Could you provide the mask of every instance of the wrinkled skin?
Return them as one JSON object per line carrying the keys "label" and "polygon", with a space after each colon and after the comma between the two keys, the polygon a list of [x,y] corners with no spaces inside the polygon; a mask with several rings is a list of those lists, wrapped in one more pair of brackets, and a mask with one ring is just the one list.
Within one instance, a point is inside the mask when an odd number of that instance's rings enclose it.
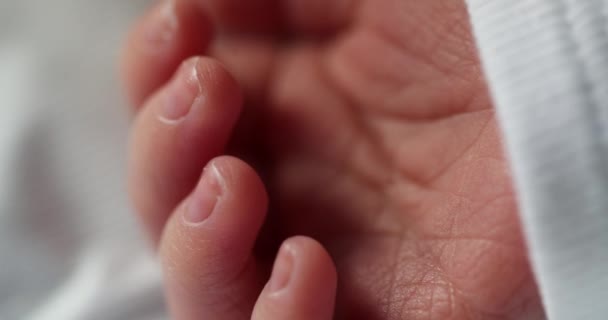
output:
{"label": "wrinkled skin", "polygon": [[[280,42],[271,37],[225,35],[219,38],[214,51],[242,83],[248,99],[245,114],[231,150],[254,163],[261,172],[269,189],[272,209],[264,239],[274,241],[295,234],[311,235],[327,246],[338,267],[340,279],[337,319],[518,319],[523,314],[532,315],[541,314],[539,301],[525,254],[508,167],[500,143],[496,120],[476,55],[465,7],[462,1],[362,0],[357,2],[335,1],[322,11],[335,16],[330,22],[308,17],[306,12],[293,11],[290,17],[302,15],[287,37],[283,32]],[[275,26],[259,26],[267,36]]]}
{"label": "wrinkled skin", "polygon": [[[270,213],[258,242],[256,255],[270,267],[280,241],[292,235],[308,235],[320,241],[328,249],[338,268],[339,284],[336,319],[394,320],[541,319],[542,308],[526,257],[508,165],[502,150],[497,123],[476,53],[463,0],[179,0],[201,7],[214,19],[217,33],[209,53],[223,62],[242,86],[246,100],[244,112],[227,151],[251,163],[262,177],[270,196]],[[145,93],[160,86],[175,69],[168,62],[161,71],[145,73],[149,66],[142,64],[128,72],[145,75],[131,78],[134,105],[141,105]],[[161,215],[150,215],[152,235],[158,239],[166,207]],[[192,190],[193,184],[181,187],[165,206],[171,206]],[[148,180],[142,177],[134,190],[145,190]],[[138,58],[132,58],[126,65],[137,65]]]}

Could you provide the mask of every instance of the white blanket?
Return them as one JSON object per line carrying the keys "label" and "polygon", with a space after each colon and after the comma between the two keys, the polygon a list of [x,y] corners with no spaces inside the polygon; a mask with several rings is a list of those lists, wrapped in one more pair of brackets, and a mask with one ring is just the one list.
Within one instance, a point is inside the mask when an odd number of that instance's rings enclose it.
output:
{"label": "white blanket", "polygon": [[142,1],[109,0],[99,1],[65,0],[1,0],[0,5],[0,172],[0,319],[64,320],[77,319],[165,319],[157,267],[129,210],[125,192],[125,162],[128,112],[119,90],[116,62],[119,47],[128,26],[147,4]]}
{"label": "white blanket", "polygon": [[550,320],[608,319],[608,187],[608,0],[468,0],[485,69],[495,100],[514,171],[523,222],[534,269]]}

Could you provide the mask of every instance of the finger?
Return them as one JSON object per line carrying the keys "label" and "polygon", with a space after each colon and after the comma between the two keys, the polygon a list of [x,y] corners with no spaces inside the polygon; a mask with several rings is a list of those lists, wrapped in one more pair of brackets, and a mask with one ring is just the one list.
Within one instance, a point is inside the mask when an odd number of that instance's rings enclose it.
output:
{"label": "finger", "polygon": [[140,20],[132,29],[129,35],[123,52],[121,68],[123,79],[129,99],[133,106],[138,108],[148,96],[167,81],[182,61],[189,57],[202,54],[209,44],[212,36],[212,28],[209,20],[198,7],[195,3],[188,0],[162,0],[144,16]]}
{"label": "finger", "polygon": [[252,249],[264,219],[267,207],[267,197],[262,183],[256,173],[246,163],[231,157],[221,157],[212,161],[205,170],[199,184],[192,193],[170,218],[161,241],[160,253],[163,263],[167,298],[173,318],[177,320],[194,319],[217,319],[228,320],[249,318],[256,298],[261,288],[256,261],[252,256]]}
{"label": "finger", "polygon": [[214,157],[222,153],[239,117],[242,101],[239,89],[235,81],[218,62],[207,58],[193,58],[184,62],[173,79],[148,101],[133,125],[130,148],[129,171],[129,191],[136,210],[155,243],[169,215],[178,203],[192,190],[205,164]]}
{"label": "finger", "polygon": [[[235,38],[228,37],[217,40],[210,49],[210,54],[222,62],[234,77],[238,80],[248,102],[255,101],[263,101],[267,93],[266,89],[273,74],[273,67],[281,58],[278,52],[278,47],[274,41],[270,39],[250,38]],[[250,63],[254,61],[257,63]]]}
{"label": "finger", "polygon": [[324,320],[329,320],[333,319],[337,281],[336,271],[333,263],[327,252],[318,242],[306,237],[295,237],[285,241],[278,254],[270,280],[264,289],[256,303],[252,320],[272,320],[276,319],[305,320],[313,319]]}

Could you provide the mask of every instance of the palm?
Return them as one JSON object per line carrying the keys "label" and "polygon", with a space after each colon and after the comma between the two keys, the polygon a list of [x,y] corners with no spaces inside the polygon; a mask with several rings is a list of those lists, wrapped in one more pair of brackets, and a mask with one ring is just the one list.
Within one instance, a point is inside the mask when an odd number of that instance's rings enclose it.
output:
{"label": "palm", "polygon": [[479,70],[463,4],[459,1],[367,0],[359,3],[353,23],[321,39],[294,41],[288,46],[265,40],[221,39],[217,54],[243,83],[250,101],[234,145],[234,151],[256,163],[265,178],[271,197],[270,233],[278,239],[294,234],[313,235],[327,246],[338,266],[341,284],[337,317],[348,319],[501,319],[517,316],[521,312],[538,312],[538,300],[525,256],[506,164],[501,151],[494,115]]}

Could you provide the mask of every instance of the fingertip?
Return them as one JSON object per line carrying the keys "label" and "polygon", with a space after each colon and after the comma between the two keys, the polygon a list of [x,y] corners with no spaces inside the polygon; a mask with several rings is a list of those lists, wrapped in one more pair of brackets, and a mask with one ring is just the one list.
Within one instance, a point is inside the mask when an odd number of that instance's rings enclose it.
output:
{"label": "fingertip", "polygon": [[[227,279],[240,272],[246,262],[251,259],[251,252],[265,217],[267,206],[267,197],[263,184],[253,169],[242,161],[233,157],[223,156],[214,159],[206,166],[197,186],[171,217],[162,236],[161,253],[173,260],[188,260],[198,262],[199,266],[184,273],[208,272],[217,273],[222,272]],[[210,280],[221,282],[219,278]]]}
{"label": "fingertip", "polygon": [[[217,245],[229,245],[234,242],[238,247],[245,245],[242,251],[240,248],[237,252],[249,253],[253,247],[258,232],[264,221],[268,205],[268,197],[265,187],[258,174],[245,162],[235,157],[229,156],[219,156],[208,163],[199,182],[194,191],[185,202],[186,210],[184,217],[185,227],[195,228],[199,227],[203,228],[208,232],[212,232],[222,239],[229,237]],[[203,213],[204,219],[191,219],[192,215],[186,211],[200,211],[196,208],[209,208],[211,212]],[[231,247],[226,247],[225,250],[236,250]],[[207,205],[203,203],[213,203]]]}
{"label": "fingertip", "polygon": [[264,215],[268,205],[268,197],[265,186],[257,173],[250,165],[238,158],[231,156],[219,156],[211,161],[209,166],[217,175],[222,177],[222,183],[227,191],[226,205],[235,206],[232,208],[242,207],[244,203],[249,205],[253,208],[258,208],[255,210]]}
{"label": "fingertip", "polygon": [[130,143],[129,172],[129,192],[135,208],[154,242],[158,241],[160,234],[170,214],[175,208],[193,189],[205,165],[213,158],[223,153],[240,116],[242,105],[242,95],[236,82],[220,63],[212,59],[203,57],[194,57],[185,61],[168,84],[164,86],[148,100],[134,122]]}
{"label": "fingertip", "polygon": [[189,318],[204,318],[241,319],[243,314],[251,313],[255,299],[261,287],[256,259],[252,256],[252,250],[265,216],[267,199],[262,182],[252,168],[237,158],[223,156],[214,159],[208,163],[198,184],[184,202],[180,204],[169,220],[161,238],[160,251],[166,283],[168,301],[174,316]]}
{"label": "fingertip", "polygon": [[191,1],[177,0],[162,0],[139,19],[128,34],[121,58],[121,73],[127,96],[131,104],[137,108],[157,89],[169,79],[181,61],[191,56],[204,53],[212,40],[213,30],[211,22],[200,8]]}
{"label": "fingertip", "polygon": [[271,277],[259,298],[254,311],[254,320],[269,319],[292,319],[296,320],[313,319],[332,319],[334,311],[337,286],[337,274],[333,261],[321,244],[311,238],[303,237],[294,237],[285,241],[281,247],[275,261]]}

